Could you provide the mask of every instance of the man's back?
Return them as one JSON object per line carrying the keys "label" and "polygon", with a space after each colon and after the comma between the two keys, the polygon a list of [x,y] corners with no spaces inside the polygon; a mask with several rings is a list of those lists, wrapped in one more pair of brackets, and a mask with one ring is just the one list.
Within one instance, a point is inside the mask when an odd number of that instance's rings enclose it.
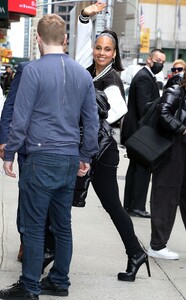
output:
{"label": "man's back", "polygon": [[[48,54],[41,57],[41,59],[31,62],[24,68],[15,102],[13,118],[14,126],[14,131],[22,127],[27,128],[27,136],[26,140],[27,148],[27,152],[41,151],[62,154],[78,155],[79,151],[79,123],[80,115],[84,118],[85,128],[89,128],[89,143],[85,142],[84,147],[88,149],[94,138],[94,132],[96,126],[95,122],[91,123],[95,118],[96,104],[94,88],[91,77],[87,71],[65,54]],[[31,114],[30,122],[28,125],[29,114]],[[93,111],[87,116],[87,111]],[[10,142],[11,136],[8,141]]]}

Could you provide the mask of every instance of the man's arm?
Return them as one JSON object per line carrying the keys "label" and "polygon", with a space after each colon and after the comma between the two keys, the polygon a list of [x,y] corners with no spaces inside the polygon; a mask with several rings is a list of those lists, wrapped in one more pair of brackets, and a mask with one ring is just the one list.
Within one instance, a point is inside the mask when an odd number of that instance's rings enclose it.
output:
{"label": "man's arm", "polygon": [[10,90],[8,94],[7,98],[4,104],[1,116],[0,125],[0,144],[6,144],[9,132],[10,122],[11,124],[12,119],[14,104],[16,96],[17,91],[18,89],[21,76],[23,68],[26,63],[22,63],[20,64],[19,65],[17,71],[11,85]]}
{"label": "man's arm", "polygon": [[28,126],[29,126],[32,113],[37,92],[38,92],[36,87],[37,85],[37,80],[34,75],[34,71],[30,70],[29,66],[26,66],[23,71],[18,89],[16,96],[10,129],[7,142],[5,148],[5,158],[4,156],[5,161],[12,162],[14,158],[15,153],[19,150],[24,143]]}
{"label": "man's arm", "polygon": [[81,117],[83,125],[83,127],[82,146],[80,148],[80,161],[82,161],[88,163],[90,162],[92,157],[97,153],[99,148],[98,145],[98,139],[99,121],[97,104],[96,100],[95,89],[90,75],[87,71],[87,76],[86,80],[90,81],[89,82],[88,87],[82,107],[81,112]]}

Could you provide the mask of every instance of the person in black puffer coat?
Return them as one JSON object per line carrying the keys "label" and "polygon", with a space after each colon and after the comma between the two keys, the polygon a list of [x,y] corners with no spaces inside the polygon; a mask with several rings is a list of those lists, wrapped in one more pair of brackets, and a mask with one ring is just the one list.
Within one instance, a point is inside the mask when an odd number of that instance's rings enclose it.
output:
{"label": "person in black puffer coat", "polygon": [[157,125],[162,134],[172,136],[173,142],[172,153],[170,159],[164,166],[153,173],[152,180],[151,201],[150,199],[151,207],[151,238],[150,247],[148,251],[149,256],[167,259],[179,259],[179,255],[177,253],[173,252],[166,247],[174,224],[178,204],[179,205],[184,225],[186,229],[186,68],[185,70],[184,77],[181,85],[174,85],[166,89],[163,94],[161,101],[158,105],[157,110]]}

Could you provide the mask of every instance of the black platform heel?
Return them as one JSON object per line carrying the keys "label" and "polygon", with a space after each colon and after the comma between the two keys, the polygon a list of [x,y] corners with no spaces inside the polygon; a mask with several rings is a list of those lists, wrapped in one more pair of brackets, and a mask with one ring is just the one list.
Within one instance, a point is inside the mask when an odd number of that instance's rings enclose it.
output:
{"label": "black platform heel", "polygon": [[42,270],[42,274],[44,273],[44,269],[54,260],[54,252],[49,249],[46,249],[46,251],[44,255],[44,258]]}
{"label": "black platform heel", "polygon": [[147,268],[148,276],[151,277],[150,268],[149,263],[148,256],[144,251],[139,254],[133,256],[128,259],[128,263],[127,267],[126,272],[122,272],[118,273],[118,280],[123,281],[127,281],[131,282],[135,281],[135,278],[138,271],[141,266],[145,263]]}

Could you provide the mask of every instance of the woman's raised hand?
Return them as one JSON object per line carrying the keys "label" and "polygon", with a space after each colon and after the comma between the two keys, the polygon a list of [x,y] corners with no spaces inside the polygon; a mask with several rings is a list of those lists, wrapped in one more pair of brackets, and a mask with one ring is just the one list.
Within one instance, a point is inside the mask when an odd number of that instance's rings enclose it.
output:
{"label": "woman's raised hand", "polygon": [[84,8],[83,11],[83,15],[90,16],[92,16],[98,13],[104,11],[102,10],[106,7],[106,3],[102,2],[98,2],[96,3],[91,5]]}

